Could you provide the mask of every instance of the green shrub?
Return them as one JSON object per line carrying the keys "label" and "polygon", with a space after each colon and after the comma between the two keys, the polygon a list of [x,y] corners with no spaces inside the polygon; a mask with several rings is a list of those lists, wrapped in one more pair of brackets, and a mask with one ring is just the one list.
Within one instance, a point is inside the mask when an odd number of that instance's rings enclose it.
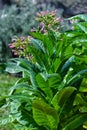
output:
{"label": "green shrub", "polygon": [[[9,123],[13,126],[15,130],[69,130],[82,129],[87,127],[86,123],[87,119],[87,96],[85,96],[87,89],[86,85],[87,83],[87,32],[86,28],[87,24],[87,15],[79,15],[71,18],[70,20],[74,20],[73,29],[69,31],[60,32],[60,20],[58,23],[59,28],[55,29],[53,25],[49,28],[49,24],[50,20],[48,19],[52,19],[55,26],[55,19],[56,21],[55,12],[51,13],[47,11],[48,12],[42,12],[38,14],[38,20],[43,23],[43,27],[39,29],[34,30],[34,32],[30,33],[29,39],[23,38],[25,39],[17,39],[11,47],[16,52],[20,49],[20,55],[19,53],[20,58],[11,59],[7,66],[6,71],[12,73],[22,72],[22,78],[16,82],[12,89],[10,93],[7,97],[1,96],[1,102],[2,104],[4,99],[10,99],[6,102],[10,108],[9,114],[6,118],[1,120],[0,125],[4,125]],[[43,29],[47,30],[44,32],[42,32],[42,28]],[[23,55],[21,55],[21,50],[22,52]],[[24,50],[23,48],[22,44],[24,46]]]}

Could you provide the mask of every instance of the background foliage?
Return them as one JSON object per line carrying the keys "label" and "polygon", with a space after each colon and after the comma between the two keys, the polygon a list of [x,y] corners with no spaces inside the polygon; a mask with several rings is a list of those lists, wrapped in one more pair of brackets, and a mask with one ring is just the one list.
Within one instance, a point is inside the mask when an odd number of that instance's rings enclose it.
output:
{"label": "background foliage", "polygon": [[33,1],[26,1],[22,6],[18,6],[15,4],[11,6],[7,6],[1,10],[0,11],[0,64],[4,62],[11,56],[11,52],[8,46],[9,42],[11,42],[11,40],[15,35],[17,36],[24,35],[28,35],[29,33],[30,28],[34,26],[35,25],[34,18],[36,10],[36,9],[35,5],[31,2]]}

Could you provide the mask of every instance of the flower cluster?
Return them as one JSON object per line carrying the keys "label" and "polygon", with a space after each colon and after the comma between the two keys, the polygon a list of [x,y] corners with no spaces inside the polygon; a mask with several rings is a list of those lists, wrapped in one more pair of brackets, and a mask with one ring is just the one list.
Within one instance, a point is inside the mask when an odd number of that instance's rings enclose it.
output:
{"label": "flower cluster", "polygon": [[[44,34],[48,34],[49,30],[51,30],[57,32],[60,26],[61,19],[56,17],[56,14],[57,10],[51,11],[50,13],[47,9],[47,11],[43,12],[45,11],[41,11],[40,13],[37,13],[37,15],[36,19],[39,23],[39,25],[37,29],[31,31],[35,31],[40,32]],[[27,37],[23,37],[12,39],[12,42],[13,43],[9,44],[9,46],[12,50],[15,56],[16,55],[22,57],[24,57],[28,59],[32,58],[32,56],[29,51],[29,47],[27,46],[32,45],[31,40],[32,37],[30,36]]]}
{"label": "flower cluster", "polygon": [[20,57],[24,57],[28,59],[32,57],[31,56],[30,54],[27,46],[30,45],[31,45],[31,36],[25,37],[21,36],[23,37],[17,38],[17,37],[13,39],[12,38],[12,42],[13,43],[9,44],[9,47],[13,50],[11,51],[15,54],[13,55],[16,55]]}
{"label": "flower cluster", "polygon": [[56,17],[57,10],[51,11],[51,12],[47,10],[48,11],[41,11],[39,14],[37,11],[36,16],[37,16],[36,19],[40,24],[39,23],[38,31],[42,32],[43,33],[48,33],[46,32],[50,29],[54,31],[58,31],[58,30],[60,26],[59,26],[62,20],[60,18]]}

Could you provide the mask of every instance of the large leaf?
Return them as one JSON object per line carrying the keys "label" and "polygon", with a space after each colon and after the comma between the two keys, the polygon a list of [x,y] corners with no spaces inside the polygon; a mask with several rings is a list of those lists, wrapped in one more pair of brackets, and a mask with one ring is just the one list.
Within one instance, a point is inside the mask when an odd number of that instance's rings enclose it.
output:
{"label": "large leaf", "polygon": [[[37,62],[32,62],[32,61],[28,59],[28,60],[24,58],[13,58],[15,59],[11,59],[11,63],[15,64],[13,65],[17,65],[17,66],[22,68],[22,71],[27,71],[28,74],[32,69],[35,73],[42,72],[44,71],[43,67],[36,63]],[[8,63],[9,63],[9,62],[8,61]],[[9,64],[8,65],[9,67]]]}
{"label": "large leaf", "polygon": [[66,87],[67,85],[68,80],[71,78],[74,71],[74,69],[73,68],[69,68],[68,72],[66,73],[65,71],[66,75],[65,74],[64,78],[62,74],[62,79],[63,77],[61,84],[58,86],[58,90],[60,90]]}
{"label": "large leaf", "polygon": [[46,52],[43,42],[37,39],[31,39],[31,41],[35,48],[43,53],[47,53]]}
{"label": "large leaf", "polygon": [[34,101],[33,104],[33,117],[36,122],[39,126],[43,126],[47,128],[47,130],[49,129],[54,130],[56,130],[58,126],[59,118],[57,113],[56,110],[42,100],[40,99],[38,99]]}
{"label": "large leaf", "polygon": [[[67,85],[72,85],[76,83],[77,82],[78,84],[77,80],[78,82],[80,80],[81,82],[81,79],[86,77],[87,75],[87,69],[85,69],[78,72],[78,73],[71,77],[67,83]],[[78,86],[77,85],[77,87],[78,87]]]}
{"label": "large leaf", "polygon": [[24,69],[17,64],[12,62],[8,62],[5,72],[6,71],[10,73],[18,73],[24,71]]}
{"label": "large leaf", "polygon": [[80,94],[77,94],[75,100],[74,105],[85,106],[87,107],[87,103]]}
{"label": "large leaf", "polygon": [[65,63],[62,68],[61,71],[62,75],[66,74],[69,68],[72,64],[74,62],[75,56],[71,56]]}
{"label": "large leaf", "polygon": [[83,114],[81,115],[76,116],[78,117],[74,116],[76,117],[71,121],[67,123],[69,124],[65,125],[65,127],[61,130],[74,130],[80,126],[83,125],[84,122],[87,121],[87,114]]}
{"label": "large leaf", "polygon": [[18,65],[25,69],[27,71],[31,70],[31,69],[36,72],[40,72],[41,71],[42,73],[43,69],[40,65],[39,65],[34,62],[34,64],[32,61],[22,58],[16,58],[11,60],[16,63]]}
{"label": "large leaf", "polygon": [[36,63],[44,69],[47,70],[49,70],[50,66],[49,57],[47,53],[46,52],[44,53],[40,50],[37,48],[33,46],[28,46],[29,51],[32,55],[34,60],[34,63]]}
{"label": "large leaf", "polygon": [[34,32],[30,34],[34,35],[32,36],[35,37],[37,39],[38,39],[43,42],[46,52],[49,54],[50,57],[53,53],[54,51],[54,45],[52,43],[52,39],[51,41],[47,35],[44,35],[40,33],[35,32],[34,34]]}
{"label": "large leaf", "polygon": [[70,98],[70,97],[76,89],[77,88],[71,87],[67,87],[57,92],[54,97],[52,101],[52,103],[56,110],[59,110],[57,109],[62,108],[63,111],[63,108],[67,102]]}
{"label": "large leaf", "polygon": [[84,24],[82,23],[76,23],[76,27],[77,25],[81,30],[87,34],[87,23],[84,23],[86,25],[82,25]]}
{"label": "large leaf", "polygon": [[55,74],[54,72],[55,75],[49,78],[49,86],[54,90],[52,90],[54,94],[56,93],[60,84],[62,79],[60,75],[57,73]]}
{"label": "large leaf", "polygon": [[36,77],[36,73],[35,72],[31,70],[30,73],[30,79],[31,83],[36,90],[38,86],[37,87]]}
{"label": "large leaf", "polygon": [[45,80],[39,73],[36,78],[37,82],[38,85],[41,90],[45,93],[49,100],[50,99],[51,100],[53,95],[52,92],[51,87],[49,85],[49,80]]}
{"label": "large leaf", "polygon": [[74,16],[70,18],[68,18],[69,20],[73,19],[76,20],[74,19],[78,20],[77,19],[86,21],[87,23],[87,14],[80,14],[75,16]]}
{"label": "large leaf", "polygon": [[61,63],[61,60],[58,58],[57,58],[52,62],[52,66],[53,72],[55,72],[56,73]]}

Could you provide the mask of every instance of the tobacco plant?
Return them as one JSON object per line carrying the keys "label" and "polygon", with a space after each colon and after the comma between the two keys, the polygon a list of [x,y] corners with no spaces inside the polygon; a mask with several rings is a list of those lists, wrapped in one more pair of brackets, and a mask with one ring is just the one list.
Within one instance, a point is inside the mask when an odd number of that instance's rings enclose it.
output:
{"label": "tobacco plant", "polygon": [[[38,18],[40,22],[40,26],[38,26],[38,29],[34,29],[30,34],[29,38],[17,38],[14,43],[10,46],[13,50],[16,55],[19,55],[19,58],[11,59],[8,63],[6,71],[12,73],[16,73],[21,72],[22,76],[15,84],[12,88],[9,95],[0,97],[2,103],[1,107],[9,107],[10,108],[8,117],[0,121],[0,125],[11,124],[14,130],[72,130],[80,130],[87,129],[87,86],[86,88],[87,82],[87,26],[87,15],[78,15],[68,19],[73,22],[72,29],[67,31],[61,32],[60,20],[55,17],[56,14],[54,10],[50,13],[48,10],[47,12],[42,12],[38,14]],[[5,106],[4,105],[3,101],[6,100]],[[56,25],[53,21],[57,21]],[[49,28],[49,22],[51,23]]]}

